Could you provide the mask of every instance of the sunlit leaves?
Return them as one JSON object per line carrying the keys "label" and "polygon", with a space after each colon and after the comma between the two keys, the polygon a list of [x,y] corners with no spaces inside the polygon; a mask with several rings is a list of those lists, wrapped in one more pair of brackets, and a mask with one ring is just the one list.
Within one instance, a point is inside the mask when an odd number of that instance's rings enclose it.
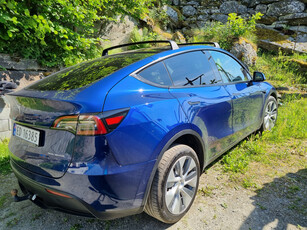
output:
{"label": "sunlit leaves", "polygon": [[96,33],[94,26],[94,22],[99,21],[107,21],[112,20],[119,15],[130,15],[134,17],[142,17],[143,13],[147,11],[146,4],[152,0],[116,0],[112,1],[106,0],[47,0],[43,1],[35,0],[30,1],[26,0],[0,0],[0,52],[9,53],[16,53],[24,57],[38,59],[42,64],[47,66],[68,65],[72,65],[81,61],[93,58],[101,54],[101,51],[98,45],[99,40],[95,39]]}

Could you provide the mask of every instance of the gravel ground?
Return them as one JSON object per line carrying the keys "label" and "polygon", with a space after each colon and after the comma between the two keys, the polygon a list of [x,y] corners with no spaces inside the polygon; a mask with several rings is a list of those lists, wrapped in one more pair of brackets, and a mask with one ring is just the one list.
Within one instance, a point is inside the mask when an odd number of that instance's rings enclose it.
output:
{"label": "gravel ground", "polygon": [[44,210],[40,208],[28,201],[14,203],[10,197],[9,193],[12,188],[18,188],[16,179],[12,173],[6,176],[0,176],[1,187],[0,190],[0,230],[9,229],[29,229],[59,230],[63,229],[67,230],[90,229],[211,229],[238,229],[242,230],[279,229],[277,230],[307,229],[307,169],[302,169],[294,172],[289,171],[282,176],[264,182],[260,189],[256,191],[243,188],[231,180],[228,175],[223,173],[219,166],[213,166],[202,175],[198,193],[195,202],[191,209],[185,217],[177,223],[172,225],[164,224],[156,220],[144,213],[119,219],[108,221],[104,221],[70,215],[51,210]]}

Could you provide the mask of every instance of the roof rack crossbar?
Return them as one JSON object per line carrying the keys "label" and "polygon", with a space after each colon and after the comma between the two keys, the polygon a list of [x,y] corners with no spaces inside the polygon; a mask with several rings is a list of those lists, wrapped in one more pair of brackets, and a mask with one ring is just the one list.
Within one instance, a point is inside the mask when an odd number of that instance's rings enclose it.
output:
{"label": "roof rack crossbar", "polygon": [[180,46],[189,45],[204,44],[214,45],[216,48],[220,48],[219,44],[216,42],[195,42],[193,43],[184,43],[178,44],[179,46],[182,45]]}
{"label": "roof rack crossbar", "polygon": [[119,48],[127,46],[142,44],[153,43],[169,43],[169,46],[170,44],[172,50],[179,49],[179,48],[176,42],[171,40],[154,40],[152,41],[145,41],[130,43],[119,45],[107,48],[103,50],[102,55],[102,56],[106,56],[108,55],[108,51]]}

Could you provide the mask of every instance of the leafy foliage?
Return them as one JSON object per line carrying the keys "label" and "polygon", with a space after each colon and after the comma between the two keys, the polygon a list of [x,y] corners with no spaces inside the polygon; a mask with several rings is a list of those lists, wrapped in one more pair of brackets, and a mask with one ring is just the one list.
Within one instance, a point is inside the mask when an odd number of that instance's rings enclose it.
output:
{"label": "leafy foliage", "polygon": [[0,174],[7,174],[12,171],[11,170],[9,162],[9,157],[8,140],[6,139],[1,142],[0,143]]}
{"label": "leafy foliage", "polygon": [[69,66],[84,60],[90,59],[98,56],[101,52],[99,45],[99,39],[95,38],[95,32],[94,23],[100,20],[104,21],[112,20],[119,15],[130,15],[134,17],[141,17],[143,13],[147,12],[147,4],[151,0],[143,0],[131,1],[117,0],[113,1],[105,0],[47,0],[43,1],[35,0],[31,1],[27,0],[0,0],[0,52],[9,53],[16,53],[25,58],[33,58],[38,60],[44,65],[49,67],[63,65]]}
{"label": "leafy foliage", "polygon": [[249,19],[244,19],[239,16],[235,13],[229,14],[228,21],[225,25],[220,22],[215,22],[207,23],[202,29],[193,31],[193,34],[198,34],[189,39],[194,42],[203,41],[211,41],[218,42],[223,49],[230,50],[233,44],[233,42],[241,36],[251,36],[252,32],[255,32],[256,20],[260,19],[263,14],[259,12],[250,17]]}
{"label": "leafy foliage", "polygon": [[[159,35],[157,33],[149,31],[146,27],[141,30],[140,30],[136,27],[135,27],[132,32],[130,36],[130,42],[138,42],[152,40],[157,40],[159,39]],[[141,44],[139,45],[134,45],[129,47],[129,49],[133,50],[134,49],[147,48],[151,46],[150,44]]]}

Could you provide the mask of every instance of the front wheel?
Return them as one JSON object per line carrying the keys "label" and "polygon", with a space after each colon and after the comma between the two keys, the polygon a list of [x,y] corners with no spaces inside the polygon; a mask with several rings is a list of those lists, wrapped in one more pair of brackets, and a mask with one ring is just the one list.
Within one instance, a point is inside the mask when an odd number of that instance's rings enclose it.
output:
{"label": "front wheel", "polygon": [[195,198],[197,192],[200,174],[200,166],[198,158],[194,150],[190,147],[186,145],[178,144],[167,150],[163,155],[161,161],[160,161],[155,175],[145,210],[148,214],[161,221],[167,223],[175,223],[183,217],[190,208]]}
{"label": "front wheel", "polygon": [[267,101],[264,111],[263,121],[261,129],[261,131],[271,131],[275,125],[277,119],[278,111],[278,105],[276,99],[272,96],[270,96]]}

